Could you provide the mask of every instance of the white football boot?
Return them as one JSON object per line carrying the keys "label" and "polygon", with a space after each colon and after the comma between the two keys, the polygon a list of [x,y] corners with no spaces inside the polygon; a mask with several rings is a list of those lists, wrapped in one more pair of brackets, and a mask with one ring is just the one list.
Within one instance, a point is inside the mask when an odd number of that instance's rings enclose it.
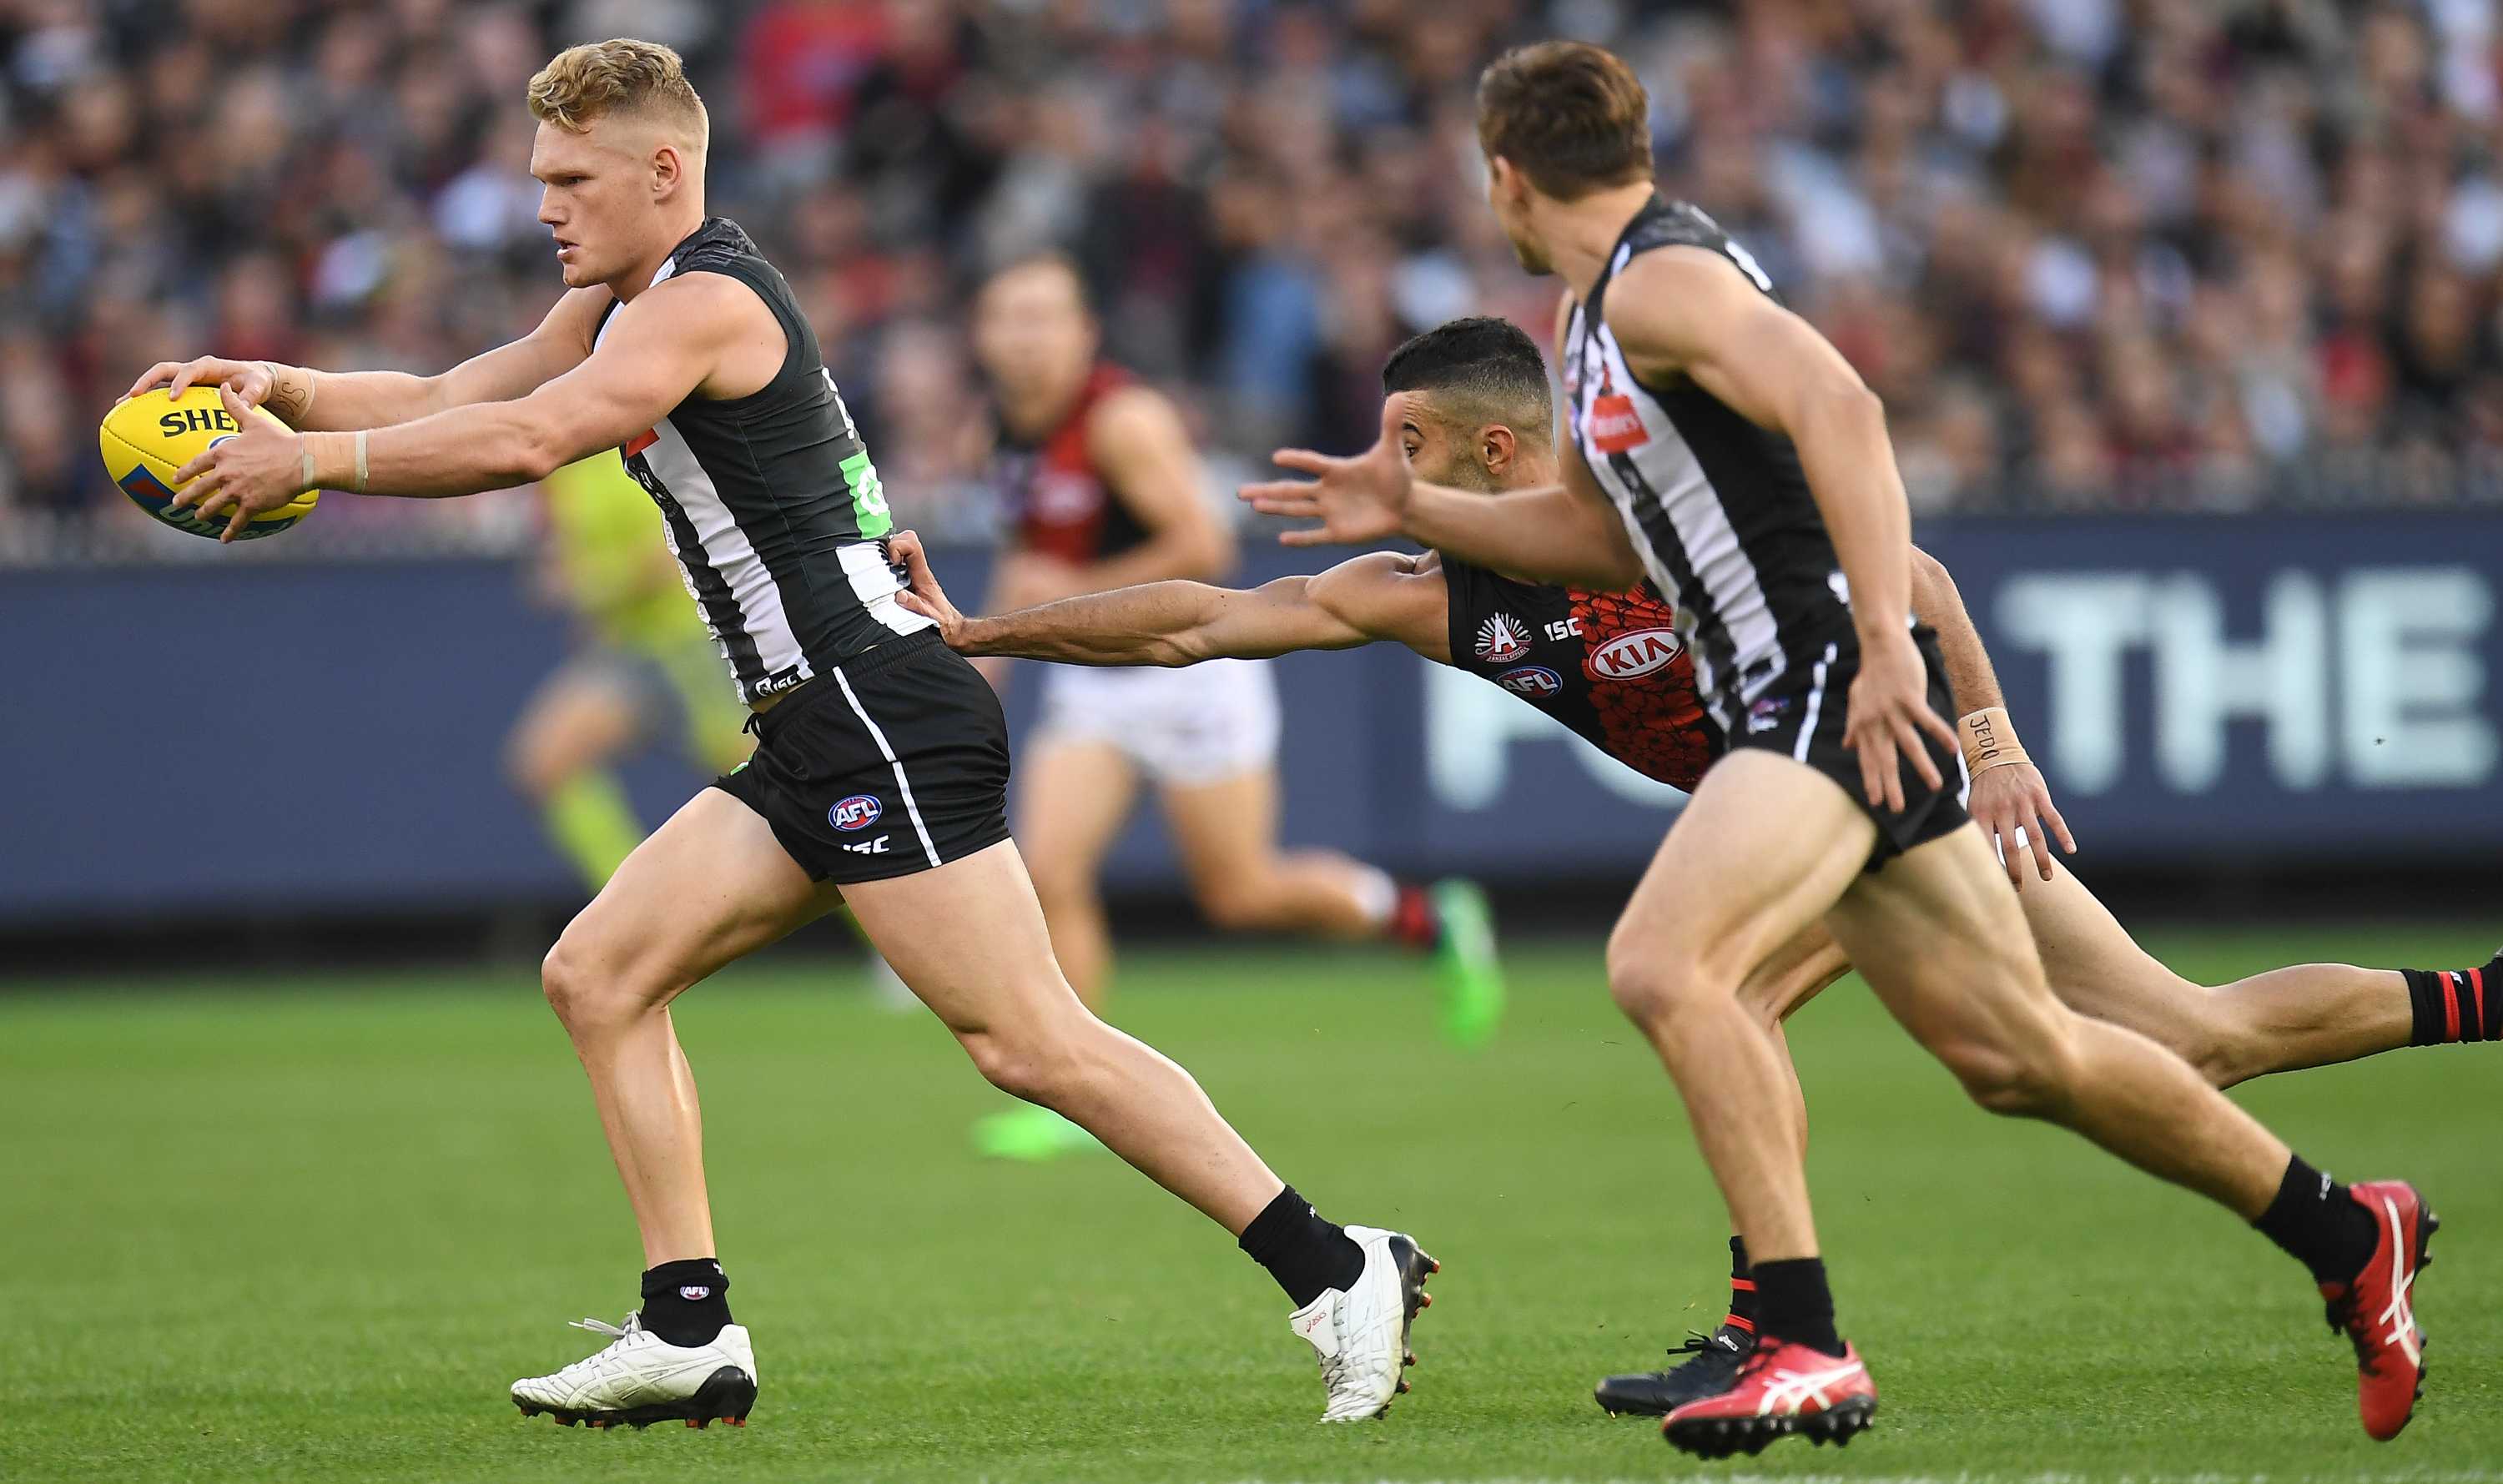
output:
{"label": "white football boot", "polygon": [[1395,1396],[1410,1390],[1401,1369],[1418,1362],[1406,1345],[1411,1323],[1420,1309],[1430,1304],[1423,1281],[1440,1266],[1404,1233],[1353,1225],[1342,1230],[1365,1251],[1364,1268],[1351,1291],[1327,1290],[1290,1316],[1291,1329],[1315,1348],[1327,1391],[1327,1406],[1320,1420],[1325,1423],[1364,1421],[1387,1413]]}
{"label": "white football boot", "polygon": [[630,1314],[622,1328],[590,1318],[572,1326],[615,1337],[605,1348],[550,1375],[515,1381],[510,1397],[526,1417],[547,1412],[559,1424],[605,1428],[628,1423],[639,1429],[660,1421],[684,1420],[689,1427],[703,1428],[716,1419],[743,1427],[757,1397],[756,1368],[748,1332],[737,1324],[725,1326],[711,1341],[692,1347],[673,1346],[640,1326],[638,1314]]}

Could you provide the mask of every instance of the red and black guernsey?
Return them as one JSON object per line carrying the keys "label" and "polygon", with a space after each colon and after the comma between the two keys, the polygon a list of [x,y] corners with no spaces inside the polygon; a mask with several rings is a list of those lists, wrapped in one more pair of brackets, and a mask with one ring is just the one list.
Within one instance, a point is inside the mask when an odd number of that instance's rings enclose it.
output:
{"label": "red and black guernsey", "polygon": [[1548,714],[1620,761],[1660,782],[1691,792],[1721,749],[1720,734],[1705,715],[1697,691],[1692,660],[1674,627],[1674,610],[1647,586],[1616,593],[1524,583],[1443,556],[1440,564],[1447,588],[1449,639],[1453,667],[1492,683]]}
{"label": "red and black guernsey", "polygon": [[1147,534],[1118,491],[1110,488],[1095,465],[1088,448],[1088,423],[1107,395],[1135,382],[1130,372],[1105,361],[1094,366],[1076,400],[1056,425],[1041,439],[1023,443],[1004,435],[997,466],[1003,492],[1009,503],[1018,542],[1024,549],[1080,566],[1117,556],[1145,542]]}
{"label": "red and black guernsey", "polygon": [[[893,525],[875,468],[822,359],[818,341],[789,286],[736,222],[711,217],[673,249],[652,284],[692,273],[717,273],[745,285],[771,310],[783,332],[786,354],[772,380],[751,394],[724,400],[690,396],[620,449],[626,468],[660,507],[669,545],[745,702],[764,700],[896,637],[931,626],[893,601],[902,582],[886,562],[881,540]],[[599,336],[605,337],[616,304],[600,320]]]}

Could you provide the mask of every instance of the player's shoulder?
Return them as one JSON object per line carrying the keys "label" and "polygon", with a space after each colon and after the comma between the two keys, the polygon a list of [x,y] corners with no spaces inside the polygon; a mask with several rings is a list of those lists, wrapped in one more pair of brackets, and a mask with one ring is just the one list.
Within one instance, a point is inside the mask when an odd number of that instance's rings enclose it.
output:
{"label": "player's shoulder", "polygon": [[1657,196],[1629,224],[1623,238],[1625,246],[1637,257],[1655,249],[1684,246],[1721,252],[1732,239],[1720,223],[1701,208],[1689,201]]}
{"label": "player's shoulder", "polygon": [[696,230],[678,244],[669,256],[675,273],[765,263],[764,255],[752,238],[736,221],[724,217],[707,217]]}
{"label": "player's shoulder", "polygon": [[774,320],[771,308],[753,286],[737,278],[718,274],[681,272],[653,285],[617,309],[619,317],[630,316],[640,333],[703,340],[734,334],[744,326]]}

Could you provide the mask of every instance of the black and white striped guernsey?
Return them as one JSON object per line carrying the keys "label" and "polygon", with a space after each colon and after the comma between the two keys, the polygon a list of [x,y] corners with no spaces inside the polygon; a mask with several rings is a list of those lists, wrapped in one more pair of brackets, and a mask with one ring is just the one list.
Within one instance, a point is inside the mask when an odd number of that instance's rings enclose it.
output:
{"label": "black and white striped guernsey", "polygon": [[[748,396],[715,400],[691,397],[620,449],[627,469],[659,505],[669,546],[746,703],[770,698],[887,640],[932,626],[895,602],[902,581],[888,564],[881,540],[893,525],[874,468],[789,285],[736,222],[711,217],[674,249],[652,282],[694,272],[720,273],[746,285],[770,307],[785,333],[786,357],[771,383]],[[599,325],[605,336],[613,303]]]}
{"label": "black and white striped guernsey", "polygon": [[1766,294],[1778,297],[1756,260],[1700,209],[1656,196],[1626,227],[1600,276],[1568,319],[1561,372],[1580,448],[1598,483],[1617,507],[1655,584],[1676,604],[1702,697],[1724,730],[1792,663],[1816,654],[1850,625],[1846,585],[1790,437],[1759,426],[1692,382],[1654,387],[1636,379],[1605,320],[1606,288],[1635,255],[1668,246],[1694,247],[1723,255]]}

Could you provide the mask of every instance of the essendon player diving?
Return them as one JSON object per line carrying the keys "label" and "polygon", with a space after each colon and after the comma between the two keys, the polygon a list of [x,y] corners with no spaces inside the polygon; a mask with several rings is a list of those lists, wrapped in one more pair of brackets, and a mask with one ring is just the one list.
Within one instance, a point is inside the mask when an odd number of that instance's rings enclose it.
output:
{"label": "essendon player diving", "polygon": [[2403,1182],[2344,1186],[2320,1174],[2163,1047],[2068,1008],[2053,994],[2018,899],[1995,889],[2005,865],[1970,823],[1957,786],[1955,706],[1935,633],[1915,626],[1908,511],[1879,401],[1831,343],[1782,304],[1759,263],[1700,210],[1658,195],[1651,157],[1650,100],[1630,67],[1599,47],[1554,41],[1506,52],[1482,75],[1477,117],[1492,212],[1526,270],[1562,279],[1557,357],[1573,418],[1560,484],[1493,496],[1417,481],[1404,454],[1404,398],[1389,398],[1378,444],[1351,459],[1282,450],[1277,462],[1316,479],[1263,483],[1242,492],[1264,513],[1319,519],[1287,541],[1374,543],[1391,535],[1554,581],[1653,582],[1676,603],[1702,699],[1729,744],[1670,828],[1609,940],[1609,988],[1671,1074],[1700,1152],[1751,1254],[1761,1337],[1728,1391],[1677,1406],[1663,1428],[1670,1444],[1709,1457],[1759,1449],[1788,1433],[1837,1441],[1868,1426],[1878,1401],[1869,1370],[1836,1332],[1786,1063],[1737,991],[1821,922],[1895,1018],[1990,1111],[2045,1119],[2233,1210],[2308,1266],[2358,1356],[2358,1410],[2371,1436],[2392,1437],[2410,1418],[2422,1366],[2409,1290],[2432,1217]]}
{"label": "essendon player diving", "polygon": [[[1282,715],[1268,666],[1230,659],[1183,672],[1051,669],[1043,676],[1040,722],[1020,751],[1016,825],[1061,965],[1081,997],[1100,1007],[1113,953],[1097,884],[1103,859],[1132,812],[1142,782],[1153,788],[1194,898],[1209,921],[1224,928],[1395,940],[1434,954],[1446,1032],[1465,1045],[1480,1043],[1495,1029],[1503,989],[1481,894],[1466,881],[1416,887],[1332,850],[1281,848],[1277,761]],[[989,276],[976,302],[972,336],[1001,424],[997,469],[1011,530],[993,574],[992,607],[1011,608],[1161,579],[1217,577],[1234,562],[1233,540],[1206,498],[1205,476],[1179,411],[1164,395],[1103,358],[1080,273],[1065,256],[1047,253],[1012,260]],[[1092,1142],[1047,1109],[1014,1108],[977,1125],[977,1147],[998,1157],[1042,1160]]]}

